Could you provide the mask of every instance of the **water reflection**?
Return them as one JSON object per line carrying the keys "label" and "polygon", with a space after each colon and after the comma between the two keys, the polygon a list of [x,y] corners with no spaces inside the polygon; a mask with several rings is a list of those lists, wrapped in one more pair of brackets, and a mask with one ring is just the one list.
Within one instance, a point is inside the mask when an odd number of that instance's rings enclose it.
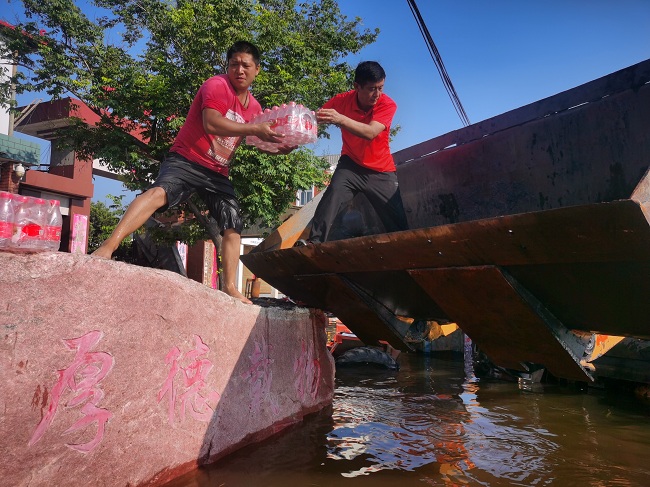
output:
{"label": "water reflection", "polygon": [[532,485],[631,486],[650,485],[650,463],[646,459],[650,449],[650,422],[646,406],[628,397],[591,390],[587,392],[566,386],[519,387],[516,383],[482,381],[476,378],[462,359],[438,358],[421,355],[400,356],[401,371],[391,372],[375,369],[341,369],[337,371],[335,398],[332,409],[311,418],[263,444],[247,448],[209,467],[173,482],[170,486],[388,486],[399,482],[400,486]]}

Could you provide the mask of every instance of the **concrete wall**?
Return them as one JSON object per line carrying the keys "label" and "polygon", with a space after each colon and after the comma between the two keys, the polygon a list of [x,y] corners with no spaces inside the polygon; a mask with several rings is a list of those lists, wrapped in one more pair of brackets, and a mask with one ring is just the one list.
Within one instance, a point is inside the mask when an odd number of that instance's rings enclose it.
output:
{"label": "concrete wall", "polygon": [[243,303],[174,273],[65,253],[19,254],[0,252],[0,411],[0,477],[3,485],[19,486],[60,485],[157,485],[200,464],[215,460],[244,445],[261,440],[332,403],[334,366],[326,347],[325,320],[321,313],[303,308],[263,308]]}

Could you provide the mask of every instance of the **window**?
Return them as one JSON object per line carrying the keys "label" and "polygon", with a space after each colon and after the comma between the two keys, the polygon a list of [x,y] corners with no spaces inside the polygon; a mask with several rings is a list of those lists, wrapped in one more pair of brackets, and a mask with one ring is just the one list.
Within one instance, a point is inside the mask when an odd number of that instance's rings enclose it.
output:
{"label": "window", "polygon": [[297,196],[297,198],[298,206],[303,206],[313,199],[313,187],[312,189],[306,190],[299,190]]}

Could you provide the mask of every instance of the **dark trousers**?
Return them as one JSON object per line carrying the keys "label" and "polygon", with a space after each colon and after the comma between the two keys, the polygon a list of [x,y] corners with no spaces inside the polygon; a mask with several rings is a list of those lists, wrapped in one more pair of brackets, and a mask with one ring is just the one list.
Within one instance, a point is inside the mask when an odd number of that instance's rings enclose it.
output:
{"label": "dark trousers", "polygon": [[377,172],[360,166],[347,156],[342,156],[332,177],[330,184],[324,193],[314,215],[309,240],[316,243],[327,241],[333,223],[338,215],[352,200],[356,194],[363,193],[373,207],[385,228],[386,232],[399,231],[409,229],[399,189],[396,172]]}

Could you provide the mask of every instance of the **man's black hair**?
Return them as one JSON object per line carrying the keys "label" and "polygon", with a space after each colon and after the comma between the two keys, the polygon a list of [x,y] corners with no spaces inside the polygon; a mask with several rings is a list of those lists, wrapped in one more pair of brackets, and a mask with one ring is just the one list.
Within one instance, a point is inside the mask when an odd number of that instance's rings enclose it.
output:
{"label": "man's black hair", "polygon": [[355,82],[362,86],[369,82],[375,83],[384,80],[386,77],[385,71],[379,63],[375,61],[363,61],[356,67],[354,82]]}
{"label": "man's black hair", "polygon": [[226,57],[226,61],[229,62],[234,55],[238,53],[245,53],[250,54],[253,58],[256,65],[260,65],[260,52],[258,48],[253,44],[247,41],[237,41],[228,49]]}

